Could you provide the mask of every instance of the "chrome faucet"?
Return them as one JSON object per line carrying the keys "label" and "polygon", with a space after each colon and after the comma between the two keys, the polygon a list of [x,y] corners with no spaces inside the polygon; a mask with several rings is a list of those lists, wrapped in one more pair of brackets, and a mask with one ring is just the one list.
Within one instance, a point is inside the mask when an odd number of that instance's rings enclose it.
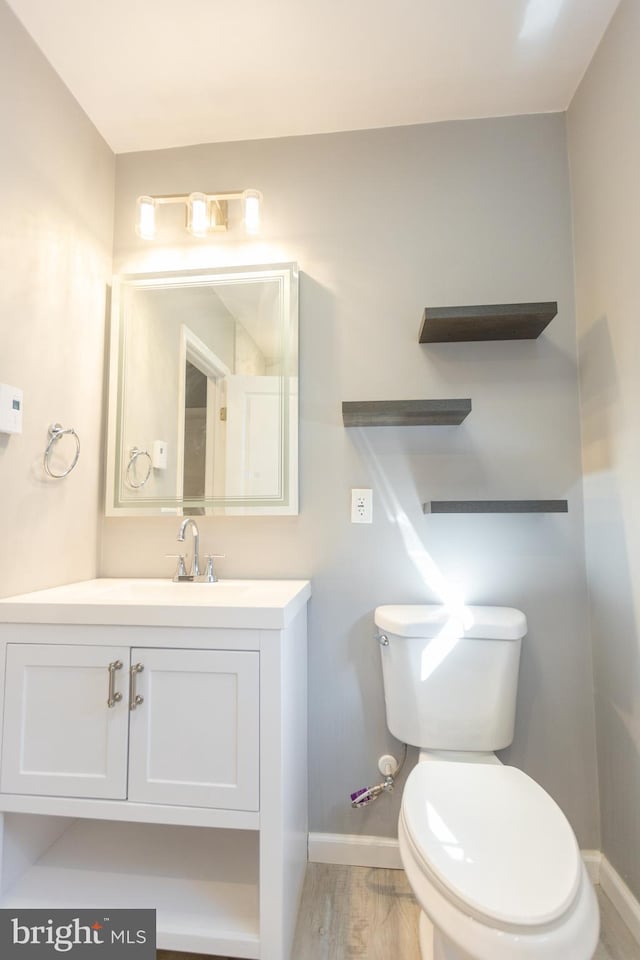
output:
{"label": "chrome faucet", "polygon": [[186,517],[181,523],[177,537],[178,542],[184,542],[186,530],[191,527],[193,538],[193,558],[191,572],[185,576],[189,579],[193,580],[200,576],[199,541],[199,531],[195,520],[190,517]]}

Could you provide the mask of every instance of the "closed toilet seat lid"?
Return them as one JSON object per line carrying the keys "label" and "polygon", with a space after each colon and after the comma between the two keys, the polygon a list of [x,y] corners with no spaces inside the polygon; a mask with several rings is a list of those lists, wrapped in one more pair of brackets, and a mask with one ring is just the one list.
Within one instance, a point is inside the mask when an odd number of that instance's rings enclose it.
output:
{"label": "closed toilet seat lid", "polygon": [[571,827],[559,807],[538,784],[517,768],[491,764],[432,761],[418,764],[408,778],[403,795],[401,819],[413,854],[425,873],[435,879],[466,910],[481,920],[514,926],[528,927],[551,923],[565,913],[575,899],[581,880],[581,862],[579,849]]}

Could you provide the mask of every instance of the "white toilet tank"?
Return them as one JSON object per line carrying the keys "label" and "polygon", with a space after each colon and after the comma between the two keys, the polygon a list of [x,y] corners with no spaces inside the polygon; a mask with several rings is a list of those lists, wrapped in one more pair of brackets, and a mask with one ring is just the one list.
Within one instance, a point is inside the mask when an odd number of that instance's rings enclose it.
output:
{"label": "white toilet tank", "polygon": [[393,605],[377,607],[374,620],[380,633],[387,725],[392,734],[401,741],[427,749],[462,751],[495,751],[510,745],[513,738],[521,641],[527,630],[526,616],[516,609],[484,606],[467,606],[453,613],[442,605]]}

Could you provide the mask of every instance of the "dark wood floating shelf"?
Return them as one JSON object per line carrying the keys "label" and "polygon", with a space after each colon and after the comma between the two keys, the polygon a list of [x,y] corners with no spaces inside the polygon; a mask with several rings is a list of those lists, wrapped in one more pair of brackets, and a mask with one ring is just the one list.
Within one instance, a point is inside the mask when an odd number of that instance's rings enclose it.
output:
{"label": "dark wood floating shelf", "polygon": [[568,513],[568,502],[564,500],[506,500],[490,501],[472,500],[470,501],[431,501],[424,504],[423,509],[424,513],[439,514],[519,513]]}
{"label": "dark wood floating shelf", "polygon": [[459,425],[471,411],[472,405],[470,398],[458,399],[406,400],[394,401],[358,401],[342,403],[343,422],[345,427],[379,426],[442,425]]}
{"label": "dark wood floating shelf", "polygon": [[493,340],[532,339],[538,338],[544,329],[557,313],[557,302],[531,303],[425,308],[419,339],[419,343],[459,342]]}

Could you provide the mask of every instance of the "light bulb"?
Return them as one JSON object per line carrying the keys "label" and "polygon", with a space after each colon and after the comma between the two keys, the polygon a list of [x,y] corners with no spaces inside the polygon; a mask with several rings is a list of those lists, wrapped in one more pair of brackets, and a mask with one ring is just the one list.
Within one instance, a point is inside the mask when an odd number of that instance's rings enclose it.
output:
{"label": "light bulb", "polygon": [[246,232],[250,234],[258,234],[260,227],[260,206],[262,199],[262,194],[256,190],[249,189],[244,191],[242,195],[244,224]]}
{"label": "light bulb", "polygon": [[187,230],[195,237],[202,238],[206,237],[210,226],[209,207],[209,202],[207,196],[202,193],[191,193],[188,198],[187,207]]}
{"label": "light bulb", "polygon": [[137,215],[136,232],[142,239],[149,240],[155,238],[155,218],[156,202],[154,198],[149,196],[142,196],[137,199]]}

